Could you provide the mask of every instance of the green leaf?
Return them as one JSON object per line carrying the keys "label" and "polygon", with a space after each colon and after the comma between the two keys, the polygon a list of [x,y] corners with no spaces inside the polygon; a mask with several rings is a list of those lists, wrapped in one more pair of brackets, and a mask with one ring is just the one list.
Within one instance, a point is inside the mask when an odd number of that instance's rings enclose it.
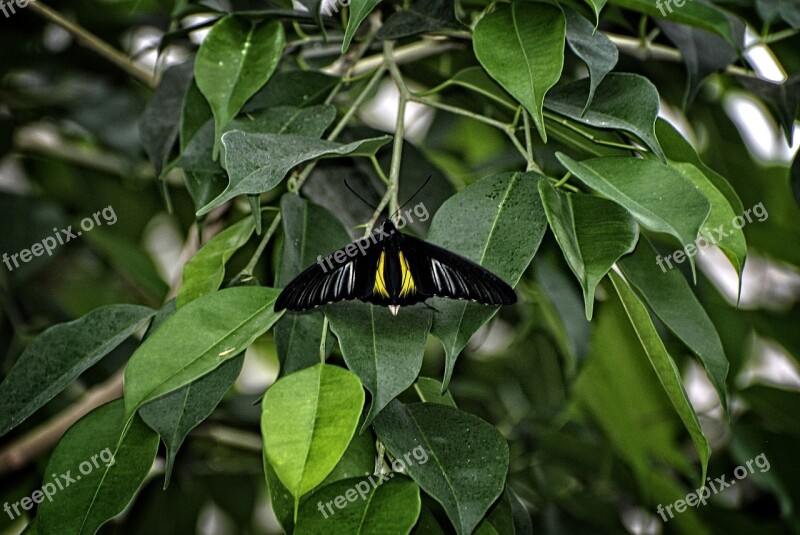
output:
{"label": "green leaf", "polygon": [[438,403],[455,408],[457,408],[453,397],[450,391],[443,392],[443,388],[442,383],[433,378],[423,377],[419,377],[414,385],[415,390],[422,402],[431,403]]}
{"label": "green leaf", "polygon": [[701,461],[702,471],[701,482],[705,482],[708,459],[711,453],[711,449],[702,431],[694,409],[690,403],[682,382],[680,373],[660,338],[646,308],[625,281],[617,273],[611,272],[610,277],[629,318],[657,376],[669,398],[672,405],[680,417],[694,444]]}
{"label": "green leaf", "polygon": [[[558,159],[569,171],[586,185],[611,199],[628,210],[639,223],[649,230],[666,233],[676,237],[682,246],[693,243],[710,212],[710,203],[696,187],[673,168],[654,160],[620,157],[597,158],[578,162],[561,153],[557,153]],[[694,258],[690,256],[691,270],[695,272]]]}
{"label": "green leaf", "polygon": [[262,461],[270,498],[270,504],[277,519],[285,533],[293,533],[294,525],[294,498],[292,495],[281,482],[274,469],[267,460],[265,451],[262,451]]}
{"label": "green leaf", "polygon": [[744,213],[744,208],[737,193],[725,178],[703,163],[693,146],[681,135],[675,127],[663,119],[659,118],[656,123],[656,133],[660,144],[668,160],[690,163],[702,171],[705,175],[726,198],[736,214]]}
{"label": "green leaf", "polygon": [[142,407],[139,413],[146,424],[160,435],[167,449],[166,469],[164,488],[169,484],[177,452],[190,431],[205,420],[217,406],[222,398],[239,376],[244,362],[244,352],[237,356],[227,360],[217,369],[195,381]]}
{"label": "green leaf", "polygon": [[591,7],[596,19],[596,27],[599,23],[599,14],[602,9],[606,4],[607,0],[585,0],[586,4],[587,4]]}
{"label": "green leaf", "polygon": [[725,382],[729,366],[721,342],[714,325],[697,299],[683,275],[676,269],[665,270],[658,256],[647,238],[641,238],[633,254],[622,259],[619,265],[627,280],[638,289],[652,310],[677,337],[701,360],[711,383],[717,391],[723,408],[727,409]]}
{"label": "green leaf", "polygon": [[[535,173],[501,173],[480,179],[446,201],[435,214],[428,237],[430,242],[473,260],[514,286],[535,255],[547,227],[546,219],[536,185],[543,177]],[[438,311],[434,316],[431,332],[442,341],[446,354],[444,389],[449,384],[457,356],[477,330],[496,313],[498,309],[470,302],[435,298],[433,305]]]}
{"label": "green leaf", "polygon": [[486,512],[503,490],[509,461],[509,451],[505,439],[494,427],[475,416],[438,403],[417,403],[405,405],[393,400],[375,421],[374,426],[379,438],[396,460],[413,453],[415,462],[404,463],[407,473],[431,496],[442,504],[448,516],[459,534],[469,534],[481,520]]}
{"label": "green leaf", "polygon": [[[283,248],[276,280],[278,286],[283,287],[305,269],[317,262],[319,255],[323,257],[349,243],[350,237],[340,222],[326,209],[309,202],[294,194],[285,194],[281,199],[281,210],[284,233]],[[319,362],[319,355],[324,319],[322,311],[316,310],[301,314],[295,313],[287,314],[275,326],[275,340],[281,367],[281,375],[286,375],[313,365]],[[333,337],[329,334],[326,340],[326,357],[333,348]]]}
{"label": "green leaf", "polygon": [[216,22],[198,50],[195,66],[195,75],[197,86],[206,98],[212,109],[215,121],[215,142],[213,156],[216,160],[219,149],[219,140],[225,127],[238,113],[244,105],[269,79],[276,68],[283,52],[285,38],[282,24],[278,21],[272,21],[261,24],[248,23],[229,15]]}
{"label": "green leaf", "polygon": [[142,115],[139,124],[140,134],[143,146],[155,168],[157,176],[161,174],[162,169],[170,155],[178,136],[182,106],[186,93],[193,82],[193,61],[188,61],[167,69],[155,94]]}
{"label": "green leaf", "polygon": [[346,52],[359,26],[369,14],[378,4],[381,0],[351,0],[349,4],[349,15],[341,51],[343,55]]}
{"label": "green leaf", "polygon": [[753,77],[736,75],[736,79],[744,88],[753,93],[765,102],[769,110],[781,126],[788,146],[792,146],[795,119],[800,101],[800,74],[794,74],[785,81],[778,83]]}
{"label": "green leaf", "polygon": [[375,469],[376,455],[376,447],[372,432],[355,433],[342,457],[333,470],[325,479],[321,485],[324,486],[345,479],[356,477],[360,477],[367,473],[371,473]]}
{"label": "green leaf", "polygon": [[358,375],[365,388],[371,392],[371,405],[362,428],[362,432],[388,403],[414,383],[421,369],[426,342],[432,321],[431,311],[421,305],[401,309],[398,317],[393,316],[387,308],[359,302],[345,302],[329,305],[324,309],[337,339],[348,368]]}
{"label": "green leaf", "polygon": [[580,123],[603,129],[615,129],[624,131],[637,137],[664,162],[666,159],[655,135],[655,124],[659,110],[659,95],[654,85],[644,77],[634,74],[610,73],[596,89],[589,108],[585,110],[586,104],[591,93],[591,80],[585,79],[559,86],[550,92],[545,103],[545,108]]}
{"label": "green leaf", "polygon": [[342,480],[322,488],[309,497],[300,508],[295,534],[317,534],[331,532],[340,535],[357,535],[377,533],[385,533],[408,534],[414,526],[420,513],[421,503],[418,484],[408,478],[391,472],[389,481],[374,486],[370,480],[377,484],[378,476],[367,478],[353,478]]}
{"label": "green leaf", "polygon": [[38,528],[41,533],[65,533],[92,535],[105,523],[119,514],[127,507],[152,467],[158,448],[158,436],[139,419],[135,419],[123,439],[123,401],[117,400],[98,407],[75,423],[63,436],[51,455],[44,473],[49,474],[64,475],[75,480],[70,483],[63,477],[59,477],[59,486],[62,482],[66,488],[60,489],[47,475],[42,488],[52,488],[52,499],[44,499],[37,510]]}
{"label": "green leaf", "polygon": [[723,11],[712,5],[695,1],[687,1],[681,6],[671,5],[671,1],[663,0],[608,0],[611,4],[643,13],[657,18],[668,19],[672,21],[706,29],[720,35],[733,46],[737,46],[731,22]]}
{"label": "green leaf", "polygon": [[567,23],[567,31],[566,36],[567,42],[571,49],[586,65],[589,71],[590,79],[588,97],[583,109],[582,114],[590,107],[597,87],[612,70],[618,61],[618,51],[616,46],[602,31],[597,31],[591,23],[576,11],[568,6],[562,6]]}
{"label": "green leaf", "polygon": [[548,221],[552,230],[568,264],[580,283],[584,293],[585,311],[587,320],[591,320],[596,286],[621,256],[633,251],[639,235],[638,226],[627,210],[612,201],[588,195],[565,193],[558,191],[547,180],[539,181],[538,187]]}
{"label": "green leaf", "polygon": [[[732,222],[737,215],[725,197],[700,170],[690,163],[670,162],[671,166],[677,169],[682,175],[693,183],[704,195],[711,204],[711,211],[700,232],[706,239],[707,244],[713,244],[720,248],[732,264],[741,279],[747,254],[747,246],[743,230],[733,227]],[[728,236],[721,236],[718,230],[722,230]]]}
{"label": "green leaf", "polygon": [[273,305],[280,291],[271,288],[249,286],[231,288],[202,296],[187,304],[166,320],[161,327],[145,340],[130,359],[125,370],[126,421],[144,404],[180,388],[207,374],[243,351],[258,337],[269,329],[283,314],[273,312]]}
{"label": "green leaf", "polygon": [[795,29],[800,29],[800,5],[794,2],[781,0],[755,0],[755,6],[757,11],[762,20],[768,25],[774,23],[775,19],[780,18]]}
{"label": "green leaf", "polygon": [[135,333],[153,316],[154,311],[147,307],[132,305],[112,305],[96,309],[75,321],[54,326],[44,331],[28,346],[0,385],[0,436],[18,425],[69,385],[81,374]]}
{"label": "green leaf", "polygon": [[287,71],[276,72],[266,85],[253,96],[244,107],[242,111],[248,113],[265,108],[284,106],[302,107],[322,103],[336,84],[339,78],[312,70],[291,70]]}
{"label": "green leaf", "polygon": [[176,299],[179,308],[199,297],[215,291],[219,288],[223,280],[225,272],[225,265],[231,256],[248,241],[254,229],[253,219],[248,217],[222,231],[206,243],[184,267],[181,286]]}
{"label": "green leaf", "polygon": [[422,33],[432,33],[444,30],[458,30],[463,28],[456,18],[455,11],[455,4],[449,0],[422,0],[414,3],[406,10],[393,13],[385,21],[377,33],[377,38],[382,40],[391,39],[398,39]]}
{"label": "green leaf", "polygon": [[287,135],[292,135],[319,138],[332,123],[336,116],[336,108],[331,105],[319,105],[302,108],[288,106],[272,107],[253,112],[230,122],[225,131],[239,130],[243,132],[264,134],[269,133]]}
{"label": "green leaf", "polygon": [[198,211],[197,216],[203,215],[238,195],[252,195],[271,190],[281,182],[291,168],[306,161],[322,157],[359,156],[372,156],[381,147],[391,140],[390,136],[366,139],[347,144],[341,144],[330,141],[298,136],[267,134],[252,134],[239,131],[234,131],[223,134],[222,142],[225,147],[225,167],[229,176],[229,184],[223,193]]}
{"label": "green leaf", "polygon": [[543,141],[547,141],[542,110],[545,94],[558,82],[563,68],[566,22],[562,11],[556,6],[539,2],[514,2],[509,6],[505,4],[497,4],[494,10],[484,15],[474,28],[473,45],[476,56],[483,67],[496,80],[529,111]]}
{"label": "green leaf", "polygon": [[334,468],[346,450],[355,431],[364,403],[364,391],[357,376],[339,367],[321,364],[314,366],[281,378],[268,389],[262,401],[261,427],[266,457],[284,486],[295,498],[296,508],[300,497],[319,485]]}

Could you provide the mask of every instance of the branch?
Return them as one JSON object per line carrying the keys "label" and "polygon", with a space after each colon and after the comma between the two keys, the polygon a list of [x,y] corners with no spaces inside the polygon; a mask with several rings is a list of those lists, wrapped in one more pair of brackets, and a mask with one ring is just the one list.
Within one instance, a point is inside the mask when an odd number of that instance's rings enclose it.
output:
{"label": "branch", "polygon": [[158,85],[155,75],[134,62],[127,56],[102,40],[81,26],[69,20],[58,12],[44,5],[41,0],[29,2],[29,8],[47,20],[65,29],[84,45],[120,68],[151,89],[155,89]]}

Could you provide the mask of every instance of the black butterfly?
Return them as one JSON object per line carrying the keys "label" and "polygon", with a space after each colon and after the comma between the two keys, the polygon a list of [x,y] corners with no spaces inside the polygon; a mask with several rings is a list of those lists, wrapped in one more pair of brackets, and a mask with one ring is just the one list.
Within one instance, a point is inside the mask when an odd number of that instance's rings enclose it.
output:
{"label": "black butterfly", "polygon": [[286,286],[276,301],[275,311],[285,310],[302,311],[337,301],[358,299],[362,301],[388,307],[396,316],[400,307],[412,305],[434,296],[472,300],[487,305],[508,305],[516,302],[516,296],[512,288],[497,276],[470,260],[441,248],[400,232],[390,220],[386,220],[380,229],[368,238],[363,238],[335,252],[303,271]]}

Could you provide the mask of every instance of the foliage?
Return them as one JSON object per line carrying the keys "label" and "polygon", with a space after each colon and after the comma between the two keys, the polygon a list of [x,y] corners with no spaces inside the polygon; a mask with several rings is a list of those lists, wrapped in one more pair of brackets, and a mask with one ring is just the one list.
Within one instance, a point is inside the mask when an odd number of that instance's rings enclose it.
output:
{"label": "foliage", "polygon": [[[0,502],[17,506],[0,515],[0,528],[31,533],[190,533],[216,524],[220,532],[525,534],[586,532],[781,533],[800,531],[797,447],[800,403],[800,275],[800,161],[763,161],[751,149],[752,132],[737,122],[737,102],[757,106],[781,146],[791,140],[800,101],[800,11],[792,1],[532,0],[350,0],[346,6],[317,0],[80,2],[30,5],[4,20],[0,41],[0,208],[6,224],[0,240],[0,345],[6,357],[0,363]],[[305,314],[272,310],[281,288],[310,264],[364,235],[398,209],[408,232],[479,263],[515,287],[519,303],[502,309],[438,297],[398,313],[358,301],[333,304]],[[683,511],[679,500],[724,474],[737,485]],[[766,80],[748,54],[757,45],[787,74],[782,82]],[[49,487],[68,473],[82,476],[51,495]],[[159,38],[139,51],[141,36],[156,29]],[[782,377],[763,363],[783,362]],[[89,464],[104,451],[114,462]],[[747,477],[731,476],[750,463]],[[694,254],[713,243],[714,254]]]}

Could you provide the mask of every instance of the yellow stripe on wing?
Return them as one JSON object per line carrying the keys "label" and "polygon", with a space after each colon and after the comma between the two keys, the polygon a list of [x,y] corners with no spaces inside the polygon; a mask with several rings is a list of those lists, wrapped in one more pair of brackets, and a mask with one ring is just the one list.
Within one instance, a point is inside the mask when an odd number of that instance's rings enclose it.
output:
{"label": "yellow stripe on wing", "polygon": [[402,251],[398,251],[401,269],[401,278],[402,282],[399,296],[404,297],[415,293],[415,284],[409,268],[408,263],[403,254]]}
{"label": "yellow stripe on wing", "polygon": [[384,276],[385,252],[381,252],[375,278],[375,283],[373,291],[374,294],[378,294],[384,297],[389,298],[389,294],[386,287]]}

